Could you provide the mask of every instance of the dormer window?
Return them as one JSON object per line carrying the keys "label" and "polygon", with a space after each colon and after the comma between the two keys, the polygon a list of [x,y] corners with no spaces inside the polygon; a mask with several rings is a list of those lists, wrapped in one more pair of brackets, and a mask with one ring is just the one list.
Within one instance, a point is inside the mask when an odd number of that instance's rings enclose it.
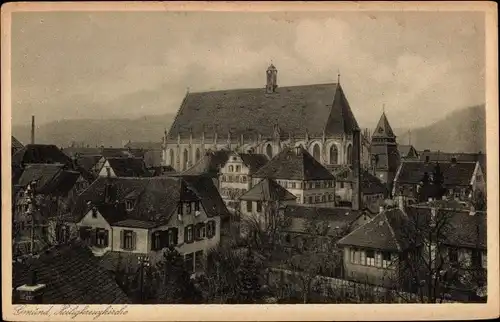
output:
{"label": "dormer window", "polygon": [[125,207],[127,211],[132,211],[134,208],[135,202],[136,201],[132,199],[128,199],[126,200],[125,201]]}

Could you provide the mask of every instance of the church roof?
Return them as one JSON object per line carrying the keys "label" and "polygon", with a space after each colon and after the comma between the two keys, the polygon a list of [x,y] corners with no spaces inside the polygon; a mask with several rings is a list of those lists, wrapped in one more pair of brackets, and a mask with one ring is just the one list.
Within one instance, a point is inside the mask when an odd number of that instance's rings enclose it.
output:
{"label": "church roof", "polygon": [[386,116],[385,112],[383,112],[375,130],[372,136],[372,137],[377,138],[393,138],[396,136],[395,135],[392,129]]}
{"label": "church roof", "polygon": [[275,181],[273,179],[265,178],[258,183],[242,196],[240,198],[241,200],[258,201],[276,201],[295,200],[296,196],[291,193],[280,185]]}
{"label": "church roof", "polygon": [[231,133],[235,137],[242,135],[256,137],[260,134],[265,137],[269,137],[273,135],[274,126],[278,123],[282,136],[286,137],[290,134],[297,136],[305,135],[306,131],[312,136],[321,136],[324,130],[326,135],[335,135],[350,134],[358,125],[340,85],[334,83],[284,87],[277,88],[276,92],[268,94],[264,88],[226,90],[206,92],[188,93],[184,99],[168,134],[170,139],[176,139],[179,134],[183,138],[188,138],[192,132],[194,137],[201,137],[204,130],[206,138],[213,137],[216,130],[219,134]]}
{"label": "church roof", "polygon": [[17,139],[13,136],[12,137],[11,141],[12,143],[12,150],[13,148],[16,152],[17,151],[23,148],[24,147],[22,143]]}
{"label": "church roof", "polygon": [[299,180],[333,180],[334,178],[333,174],[329,171],[302,147],[300,146],[293,148],[286,148],[272,159],[269,162],[253,175],[254,178],[269,178],[276,179]]}

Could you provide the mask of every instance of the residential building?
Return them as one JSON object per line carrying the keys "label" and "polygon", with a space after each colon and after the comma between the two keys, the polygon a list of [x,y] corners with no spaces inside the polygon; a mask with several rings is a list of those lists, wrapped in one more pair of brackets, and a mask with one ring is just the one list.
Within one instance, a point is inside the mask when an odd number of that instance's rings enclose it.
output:
{"label": "residential building", "polygon": [[268,162],[267,156],[260,154],[231,152],[226,163],[220,168],[219,182],[219,190],[222,197],[229,209],[238,209],[240,204],[238,198],[251,189],[252,185],[252,175]]}
{"label": "residential building", "polygon": [[396,137],[390,125],[385,113],[384,111],[375,129],[371,138],[371,145],[370,149],[373,172],[377,178],[378,178],[384,183],[388,185],[388,189],[391,189],[392,184],[400,163],[400,156],[396,141]]}
{"label": "residential building", "polygon": [[240,197],[239,196],[241,218],[242,222],[249,220],[255,223],[260,223],[264,229],[271,223],[273,216],[278,214],[279,210],[287,205],[296,204],[296,196],[291,193],[272,179],[266,178],[260,181]]}
{"label": "residential building", "polygon": [[43,253],[38,257],[32,257],[22,262],[13,262],[13,291],[12,298],[14,304],[103,304],[131,304],[130,300],[117,284],[113,277],[99,265],[99,261],[86,246],[76,240],[63,245],[55,246]]}
{"label": "residential building", "polygon": [[253,178],[254,185],[264,178],[273,179],[284,188],[296,196],[297,203],[306,204],[328,206],[326,205],[335,206],[335,185],[334,176],[318,161],[306,150],[301,146],[295,147],[287,147],[272,159],[264,166],[254,173]]}
{"label": "residential building", "polygon": [[146,166],[142,158],[130,157],[103,157],[98,163],[103,164],[100,170],[98,175],[102,177],[107,177],[108,175],[112,177],[147,177],[151,175]]}
{"label": "residential building", "polygon": [[[224,90],[207,92],[187,93],[169,130],[165,135],[163,160],[164,164],[173,166],[178,171],[185,170],[198,161],[207,149],[218,150],[222,149],[233,150],[237,148],[245,147],[244,153],[251,149],[257,154],[264,154],[270,159],[279,154],[285,147],[302,145],[320,164],[351,164],[352,140],[352,129],[358,126],[339,80],[335,83],[279,87],[276,67],[272,65],[266,71],[265,88]],[[362,151],[363,156],[369,157],[368,145],[364,145]]]}
{"label": "residential building", "polygon": [[447,152],[437,151],[424,150],[424,151],[419,152],[420,161],[427,162],[451,162],[455,160],[459,162],[479,162],[481,169],[486,181],[487,172],[486,161],[486,153],[479,152],[475,153],[462,153],[464,152],[456,153],[451,153]]}
{"label": "residential building", "polygon": [[137,255],[147,255],[153,264],[162,258],[162,250],[166,247],[174,246],[188,261],[188,269],[194,272],[199,270],[207,250],[218,245],[220,237],[221,216],[227,216],[227,209],[209,177],[187,177],[115,178],[99,178],[80,195],[71,220],[77,225],[79,237],[87,242],[97,256],[105,256],[104,260],[114,262],[122,255],[136,259],[132,262],[137,264]]}
{"label": "residential building", "polygon": [[[434,201],[428,203],[410,206],[403,209],[398,208],[384,209],[370,221],[360,226],[337,243],[344,249],[344,278],[360,282],[389,287],[401,287],[408,291],[416,291],[410,279],[419,278],[428,279],[434,270],[448,277],[446,281],[447,292],[462,294],[473,292],[485,285],[486,253],[486,214],[466,208],[456,202]],[[426,263],[410,274],[405,269],[409,264]],[[476,279],[463,279],[472,272]],[[417,259],[424,258],[423,262]]]}
{"label": "residential building", "polygon": [[[387,186],[383,183],[375,176],[367,170],[361,170],[361,182],[360,186],[362,199],[361,200],[362,204],[373,212],[377,212],[384,203],[385,199],[388,195]],[[336,183],[336,189],[335,191],[339,205],[352,206],[352,201],[355,179],[353,173],[352,168],[348,167],[339,168],[334,174]]]}
{"label": "residential building", "polygon": [[403,161],[400,166],[394,180],[393,196],[397,199],[404,199],[405,203],[409,204],[417,202],[420,189],[424,180],[432,180],[437,166],[444,180],[443,186],[446,191],[445,196],[448,198],[454,198],[460,200],[470,200],[472,192],[478,190],[486,193],[486,183],[479,162],[460,162],[452,159],[452,161],[435,163],[422,161]]}
{"label": "residential building", "polygon": [[124,143],[124,148],[128,148],[134,150],[138,149],[144,151],[144,161],[147,167],[157,167],[162,165],[162,150],[163,142],[133,142],[129,140],[125,145]]}

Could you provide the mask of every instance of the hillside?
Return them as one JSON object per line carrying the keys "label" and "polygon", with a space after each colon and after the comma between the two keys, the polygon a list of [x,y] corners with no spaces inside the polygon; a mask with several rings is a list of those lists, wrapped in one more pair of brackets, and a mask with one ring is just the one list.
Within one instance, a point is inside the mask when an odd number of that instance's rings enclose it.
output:
{"label": "hillside", "polygon": [[[36,143],[50,143],[62,147],[70,146],[72,142],[83,142],[91,146],[106,146],[121,147],[124,141],[144,141],[160,142],[162,138],[165,128],[169,128],[175,116],[174,114],[165,114],[161,115],[152,115],[143,117],[136,119],[83,119],[63,120],[40,125],[36,129]],[[14,126],[11,133],[24,144],[29,143],[30,139],[30,124],[20,126]]]}
{"label": "hillside", "polygon": [[[432,125],[411,130],[411,142],[417,150],[422,150],[426,149],[435,150],[439,150],[447,152],[471,152],[486,151],[486,116],[485,105],[480,105],[467,108],[453,112],[443,119],[436,122]],[[397,141],[402,144],[408,144],[408,134],[407,130],[395,129],[396,135],[398,135]]]}

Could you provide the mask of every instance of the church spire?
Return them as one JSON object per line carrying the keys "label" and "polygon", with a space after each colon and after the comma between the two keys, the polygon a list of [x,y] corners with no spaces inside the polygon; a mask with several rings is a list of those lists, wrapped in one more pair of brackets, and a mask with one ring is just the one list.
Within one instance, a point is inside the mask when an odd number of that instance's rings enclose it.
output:
{"label": "church spire", "polygon": [[385,112],[385,106],[384,104],[382,114],[373,134],[372,137],[385,138],[395,138],[395,135],[390,125],[386,115]]}

